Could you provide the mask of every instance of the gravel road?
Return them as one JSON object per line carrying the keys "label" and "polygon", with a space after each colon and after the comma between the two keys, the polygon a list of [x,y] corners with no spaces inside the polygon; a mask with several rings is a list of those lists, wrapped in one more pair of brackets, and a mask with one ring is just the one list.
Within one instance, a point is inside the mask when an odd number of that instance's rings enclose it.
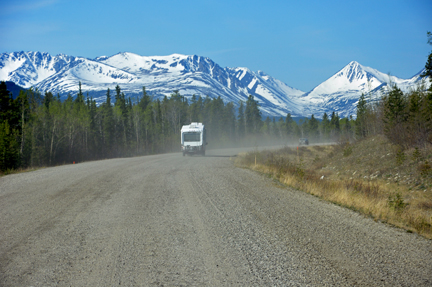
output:
{"label": "gravel road", "polygon": [[0,286],[432,286],[432,241],[366,218],[350,210],[322,201],[315,197],[281,186],[272,180],[252,171],[234,167],[231,155],[235,155],[239,150],[209,150],[206,157],[195,156],[183,157],[180,153],[82,163],[5,176],[0,179]]}

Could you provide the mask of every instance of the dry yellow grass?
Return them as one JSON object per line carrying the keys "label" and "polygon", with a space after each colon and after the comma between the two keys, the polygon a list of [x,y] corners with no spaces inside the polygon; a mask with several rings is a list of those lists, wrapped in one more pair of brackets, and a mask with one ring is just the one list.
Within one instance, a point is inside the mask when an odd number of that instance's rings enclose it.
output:
{"label": "dry yellow grass", "polygon": [[237,156],[236,162],[238,166],[246,167],[270,175],[285,185],[307,192],[323,199],[354,210],[380,221],[386,222],[405,229],[409,232],[416,232],[432,240],[432,169],[427,167],[432,155],[430,146],[419,150],[412,150],[404,151],[404,158],[401,162],[398,148],[392,145],[383,137],[377,136],[352,145],[343,144],[332,146],[312,146],[296,148],[286,148],[276,151],[251,152]]}

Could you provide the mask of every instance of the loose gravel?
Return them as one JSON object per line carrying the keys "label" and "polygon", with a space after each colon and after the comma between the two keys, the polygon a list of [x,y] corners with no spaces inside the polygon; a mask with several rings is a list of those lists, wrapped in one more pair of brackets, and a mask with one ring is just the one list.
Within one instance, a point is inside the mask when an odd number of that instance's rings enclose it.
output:
{"label": "loose gravel", "polygon": [[0,179],[0,286],[256,286],[432,286],[432,242],[419,236],[372,220],[347,209],[323,201],[305,193],[287,188],[255,172],[234,167],[230,155],[235,155],[239,150],[209,150],[206,157],[195,156],[183,157],[181,153],[91,162],[43,169],[32,172],[5,176]]}

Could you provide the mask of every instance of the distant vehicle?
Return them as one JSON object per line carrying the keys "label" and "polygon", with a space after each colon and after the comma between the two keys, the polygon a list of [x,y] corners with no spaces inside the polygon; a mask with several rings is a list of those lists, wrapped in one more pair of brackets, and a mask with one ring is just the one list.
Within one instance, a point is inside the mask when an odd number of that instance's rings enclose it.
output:
{"label": "distant vehicle", "polygon": [[194,122],[189,125],[183,125],[181,131],[181,144],[183,157],[186,154],[192,155],[193,154],[200,154],[205,156],[205,146],[207,145],[206,138],[206,131],[205,126],[201,123]]}
{"label": "distant vehicle", "polygon": [[300,138],[299,141],[299,145],[309,145],[309,140],[306,138]]}

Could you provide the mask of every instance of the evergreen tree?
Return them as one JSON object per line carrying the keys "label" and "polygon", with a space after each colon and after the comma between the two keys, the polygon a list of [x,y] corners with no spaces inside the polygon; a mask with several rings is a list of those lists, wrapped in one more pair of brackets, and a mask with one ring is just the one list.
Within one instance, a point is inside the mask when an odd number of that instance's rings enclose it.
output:
{"label": "evergreen tree", "polygon": [[12,95],[8,90],[5,82],[1,80],[0,85],[0,170],[12,169],[18,167],[20,163],[20,145],[18,141],[20,138],[19,133],[20,125],[20,111],[16,101],[13,100]]}
{"label": "evergreen tree", "polygon": [[345,137],[345,139],[347,139],[351,138],[352,134],[351,129],[351,123],[349,119],[349,117],[345,118],[342,118],[340,121],[340,125],[342,133]]}
{"label": "evergreen tree", "polygon": [[284,138],[283,133],[283,132],[285,129],[285,123],[283,117],[279,117],[278,123],[277,125],[278,133],[278,137]]}
{"label": "evergreen tree", "polygon": [[294,120],[292,118],[290,113],[288,113],[286,117],[285,125],[286,129],[286,133],[288,137],[290,137],[292,136],[294,131],[293,124]]}
{"label": "evergreen tree", "polygon": [[155,142],[156,146],[155,148],[156,152],[162,152],[164,147],[165,135],[164,123],[163,119],[161,103],[159,99],[157,99],[156,104],[155,112],[154,117],[155,115],[155,134],[156,138]]}
{"label": "evergreen tree", "polygon": [[303,138],[308,136],[309,134],[309,127],[308,123],[309,121],[306,117],[305,119],[301,119],[299,120],[299,124],[300,136]]}
{"label": "evergreen tree", "polygon": [[353,135],[353,124],[352,124],[353,122],[352,115],[349,115],[346,119],[345,131],[347,135],[351,138]]}
{"label": "evergreen tree", "polygon": [[232,102],[226,104],[223,108],[222,128],[223,134],[223,139],[226,141],[231,141],[235,140],[235,135],[236,121],[234,105]]}
{"label": "evergreen tree", "polygon": [[103,144],[104,156],[111,157],[115,155],[114,148],[116,145],[115,131],[114,129],[115,127],[113,109],[111,102],[110,90],[108,87],[106,97],[106,102],[102,105],[103,113],[102,127],[103,137]]}
{"label": "evergreen tree", "polygon": [[280,137],[279,136],[279,133],[276,122],[275,118],[273,116],[271,129],[272,135],[276,138]]}
{"label": "evergreen tree", "polygon": [[[431,82],[432,84],[432,52],[430,52],[426,63],[425,66],[425,71],[421,76],[421,77],[425,77],[429,76],[430,77],[429,79]],[[432,45],[432,33],[429,31],[427,32],[428,44]],[[432,92],[432,86],[431,84],[430,89]]]}
{"label": "evergreen tree", "polygon": [[257,101],[255,101],[253,96],[249,95],[248,99],[246,102],[245,116],[246,120],[246,132],[249,134],[256,134],[260,131],[262,123],[261,117],[261,113],[259,109],[259,105]]}
{"label": "evergreen tree", "polygon": [[210,119],[208,123],[209,128],[208,129],[208,134],[209,140],[215,141],[219,141],[223,133],[223,114],[224,104],[220,96],[217,97],[219,98],[213,99],[210,103]]}
{"label": "evergreen tree", "polygon": [[390,90],[389,95],[384,98],[384,123],[386,124],[386,128],[388,129],[403,122],[407,120],[407,115],[405,111],[406,105],[406,100],[403,93],[399,88],[395,86]]}
{"label": "evergreen tree", "polygon": [[244,105],[243,101],[240,101],[239,106],[238,115],[237,128],[238,132],[238,136],[240,139],[244,138],[245,134],[245,120],[244,109]]}
{"label": "evergreen tree", "polygon": [[321,124],[321,128],[322,136],[324,139],[328,139],[330,132],[330,121],[326,112],[323,115],[322,121]]}
{"label": "evergreen tree", "polygon": [[339,137],[340,131],[340,127],[339,118],[338,114],[333,111],[331,117],[330,122],[331,130],[331,134],[334,139]]}
{"label": "evergreen tree", "polygon": [[143,112],[143,117],[144,139],[144,150],[146,154],[155,152],[154,145],[156,140],[155,129],[156,124],[155,123],[155,119],[154,104],[152,101]]}
{"label": "evergreen tree", "polygon": [[6,83],[2,80],[0,83],[0,122],[8,121],[10,127],[13,128],[17,128],[18,126],[20,113],[19,112],[19,108],[14,101],[12,97],[12,95],[7,89]]}
{"label": "evergreen tree", "polygon": [[428,135],[428,131],[427,126],[430,120],[431,115],[427,116],[422,110],[423,106],[427,106],[425,93],[420,90],[410,92],[408,100],[408,127],[406,128],[407,132],[408,139],[412,145],[419,146],[427,140]]}
{"label": "evergreen tree", "polygon": [[18,132],[12,129],[9,125],[8,120],[3,120],[5,121],[0,122],[0,171],[5,171],[9,169],[13,169],[19,167],[19,145],[16,139],[18,138]]}
{"label": "evergreen tree", "polygon": [[139,102],[139,105],[142,110],[142,111],[146,110],[147,106],[151,103],[151,99],[150,95],[147,94],[145,86],[143,86],[143,96]]}
{"label": "evergreen tree", "polygon": [[43,100],[43,103],[48,110],[49,108],[50,103],[54,100],[54,97],[52,93],[50,92],[45,92],[45,96]]}
{"label": "evergreen tree", "polygon": [[318,131],[319,133],[318,127],[319,129],[319,123],[317,119],[315,118],[313,114],[312,113],[311,118],[308,122],[309,137],[312,139],[316,140],[318,137]]}
{"label": "evergreen tree", "polygon": [[81,104],[79,103],[84,103],[84,96],[82,92],[81,86],[81,82],[79,80],[79,90],[77,96],[75,100],[76,103]]}
{"label": "evergreen tree", "polygon": [[128,115],[127,104],[126,99],[124,93],[121,92],[121,89],[118,84],[115,88],[116,92],[113,112],[114,112],[115,131],[116,145],[117,143],[116,150],[119,155],[125,155],[127,148],[128,141],[130,132],[129,128]]}
{"label": "evergreen tree", "polygon": [[8,120],[8,113],[10,109],[11,105],[11,101],[12,99],[11,95],[7,89],[6,83],[3,81],[1,81],[0,84],[0,122],[4,122],[7,118]]}
{"label": "evergreen tree", "polygon": [[264,122],[263,128],[263,132],[268,135],[272,134],[271,133],[271,121],[269,117],[270,116],[267,116]]}
{"label": "evergreen tree", "polygon": [[357,104],[357,117],[355,123],[355,130],[356,134],[359,138],[363,138],[367,136],[367,119],[368,115],[367,110],[367,104],[364,93],[362,94],[359,99],[358,103]]}
{"label": "evergreen tree", "polygon": [[18,108],[19,108],[20,118],[20,160],[21,166],[25,167],[30,164],[31,148],[31,143],[29,142],[30,136],[29,138],[30,129],[27,127],[30,127],[29,123],[30,121],[30,107],[28,98],[27,91],[21,90],[18,96],[15,101]]}
{"label": "evergreen tree", "polygon": [[[199,105],[198,100],[195,94],[193,94],[189,108],[188,114],[189,116],[189,122],[200,122],[200,109],[201,107]],[[200,102],[201,104],[202,102],[202,98]],[[200,96],[199,98],[201,98]]]}
{"label": "evergreen tree", "polygon": [[92,98],[88,98],[88,105],[90,120],[90,135],[89,137],[91,142],[90,153],[92,159],[97,159],[101,157],[102,156],[100,147],[102,144],[102,135],[98,128],[100,125],[101,120],[99,115],[97,106],[96,105],[96,101]]}

